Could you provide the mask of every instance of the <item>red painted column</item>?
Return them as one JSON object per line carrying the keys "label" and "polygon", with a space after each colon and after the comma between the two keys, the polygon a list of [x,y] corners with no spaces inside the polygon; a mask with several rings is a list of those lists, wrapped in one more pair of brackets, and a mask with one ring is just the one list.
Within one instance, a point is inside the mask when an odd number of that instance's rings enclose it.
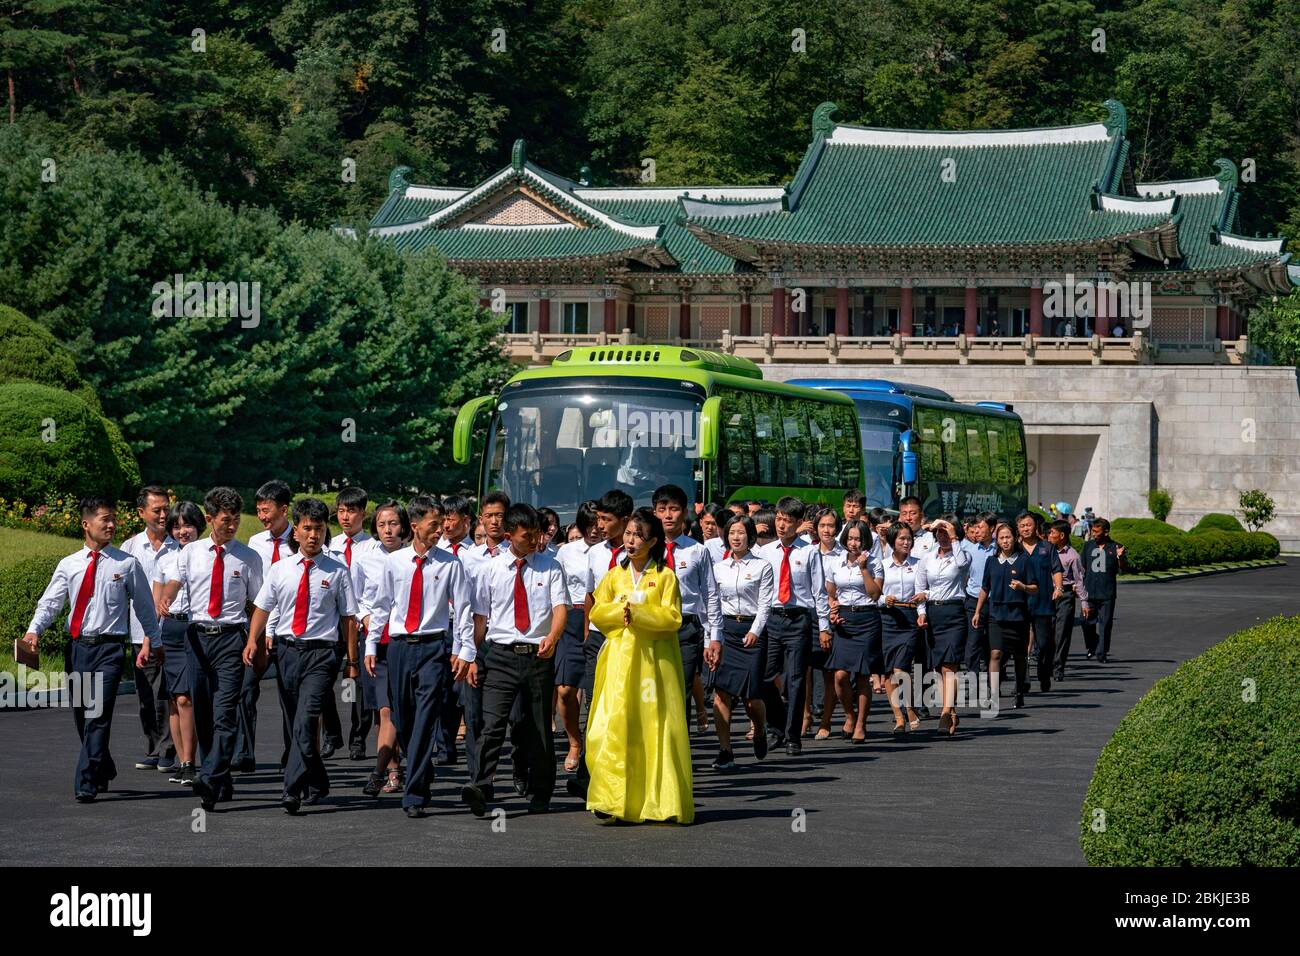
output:
{"label": "red painted column", "polygon": [[484,297],[480,297],[479,302],[480,308],[487,310],[490,310],[491,302],[490,298]]}
{"label": "red painted column", "polygon": [[1216,307],[1216,334],[1219,339],[1226,340],[1229,338],[1229,323],[1228,308],[1226,304],[1218,304]]}
{"label": "red painted column", "polygon": [[965,290],[964,315],[964,332],[969,337],[976,336],[978,332],[978,301],[977,288],[969,285]]}
{"label": "red painted column", "polygon": [[839,286],[836,291],[836,311],[835,332],[837,336],[844,337],[850,335],[849,322],[849,291],[847,286]]}
{"label": "red painted column", "polygon": [[1029,291],[1030,311],[1030,334],[1034,336],[1043,336],[1043,289],[1040,285],[1031,287]]}
{"label": "red painted column", "polygon": [[604,300],[604,331],[608,334],[615,334],[617,331],[617,300],[612,298],[608,298]]}
{"label": "red painted column", "polygon": [[771,335],[782,336],[786,334],[785,318],[786,314],[785,293],[784,287],[775,286],[772,291],[772,326]]}
{"label": "red painted column", "polygon": [[913,290],[910,285],[905,285],[900,290],[899,326],[898,331],[902,337],[913,337]]}
{"label": "red painted column", "polygon": [[689,299],[684,297],[681,302],[679,308],[679,338],[685,340],[691,338],[691,316]]}
{"label": "red painted column", "polygon": [[750,336],[752,333],[752,325],[751,304],[748,296],[745,296],[740,304],[739,323],[739,335],[744,336]]}
{"label": "red painted column", "polygon": [[1109,320],[1109,305],[1107,292],[1099,283],[1096,292],[1096,314],[1094,324],[1093,334],[1108,338],[1111,331]]}
{"label": "red painted column", "polygon": [[[786,299],[786,311],[785,322],[786,334],[792,336],[798,336],[803,334],[801,314],[794,310],[795,298],[792,292],[787,292]],[[805,309],[807,304],[807,298],[805,289]]]}
{"label": "red painted column", "polygon": [[634,334],[636,330],[635,317],[635,303],[630,300],[627,304],[626,317],[624,328]]}
{"label": "red painted column", "polygon": [[551,303],[549,298],[539,298],[538,323],[538,331],[542,334],[548,334],[550,331],[550,309]]}

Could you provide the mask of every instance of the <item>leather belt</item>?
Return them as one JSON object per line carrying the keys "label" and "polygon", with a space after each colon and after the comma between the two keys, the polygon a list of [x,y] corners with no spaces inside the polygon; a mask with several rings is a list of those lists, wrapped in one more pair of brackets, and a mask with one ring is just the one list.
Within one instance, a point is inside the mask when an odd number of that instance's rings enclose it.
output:
{"label": "leather belt", "polygon": [[245,628],[243,624],[216,624],[205,622],[198,622],[191,625],[199,633],[208,637],[218,636],[222,634],[237,631],[241,631]]}
{"label": "leather belt", "polygon": [[431,643],[442,640],[446,637],[446,630],[438,630],[440,631],[401,635],[395,635],[390,633],[390,642],[402,642],[408,644],[418,644]]}
{"label": "leather belt", "polygon": [[964,605],[964,599],[956,598],[957,599],[934,600],[927,600],[927,607],[937,606]]}
{"label": "leather belt", "polygon": [[539,645],[526,642],[514,642],[505,645],[512,653],[522,656],[533,656],[537,654],[539,649]]}
{"label": "leather belt", "polygon": [[122,643],[127,642],[128,636],[124,634],[108,634],[104,635],[89,636],[83,635],[73,639],[85,646],[97,646],[105,644]]}

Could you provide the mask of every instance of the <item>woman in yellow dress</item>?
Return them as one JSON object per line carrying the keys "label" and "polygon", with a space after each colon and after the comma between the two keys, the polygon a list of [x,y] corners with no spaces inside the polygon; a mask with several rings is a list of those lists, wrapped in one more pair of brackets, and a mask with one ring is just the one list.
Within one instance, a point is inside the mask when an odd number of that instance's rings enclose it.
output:
{"label": "woman in yellow dress", "polygon": [[590,774],[586,806],[604,821],[668,821],[686,824],[693,822],[692,769],[678,633],[682,620],[678,583],[672,568],[664,564],[665,536],[662,523],[649,508],[640,508],[628,519],[623,538],[626,558],[603,577],[594,594],[590,620],[607,637],[598,658],[587,732],[586,759]]}

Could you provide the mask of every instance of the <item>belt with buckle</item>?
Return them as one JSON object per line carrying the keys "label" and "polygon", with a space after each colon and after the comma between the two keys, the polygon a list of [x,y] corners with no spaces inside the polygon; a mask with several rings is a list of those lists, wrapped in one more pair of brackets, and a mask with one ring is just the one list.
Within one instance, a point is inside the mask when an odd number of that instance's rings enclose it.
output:
{"label": "belt with buckle", "polygon": [[957,599],[933,600],[927,600],[927,606],[931,607],[936,606],[963,605],[964,603],[964,599],[956,598]]}
{"label": "belt with buckle", "polygon": [[183,623],[188,623],[190,619],[190,615],[187,613],[173,613],[169,615],[172,620]]}
{"label": "belt with buckle", "polygon": [[446,637],[446,630],[439,630],[439,631],[420,633],[401,635],[392,635],[390,632],[390,642],[395,641],[400,641],[409,644],[418,644],[431,643],[442,640]]}
{"label": "belt with buckle", "polygon": [[521,641],[517,641],[504,645],[512,652],[517,655],[524,656],[529,656],[536,655],[539,649],[539,645]]}
{"label": "belt with buckle", "polygon": [[243,631],[244,624],[220,624],[205,622],[197,622],[192,625],[199,633],[205,636],[210,637],[218,636],[222,634],[237,631]]}
{"label": "belt with buckle", "polygon": [[743,624],[751,624],[755,619],[755,615],[743,615],[723,614],[724,619],[729,620]]}
{"label": "belt with buckle", "polygon": [[128,636],[124,634],[107,634],[101,635],[90,636],[84,635],[73,639],[79,642],[84,646],[97,646],[105,644],[122,643],[128,639]]}
{"label": "belt with buckle", "polygon": [[799,616],[810,613],[811,609],[800,606],[788,607],[778,606],[771,609],[772,613],[780,614],[788,616]]}
{"label": "belt with buckle", "polygon": [[875,609],[875,605],[866,604],[862,605],[840,605],[838,609],[840,613],[849,612],[863,612]]}

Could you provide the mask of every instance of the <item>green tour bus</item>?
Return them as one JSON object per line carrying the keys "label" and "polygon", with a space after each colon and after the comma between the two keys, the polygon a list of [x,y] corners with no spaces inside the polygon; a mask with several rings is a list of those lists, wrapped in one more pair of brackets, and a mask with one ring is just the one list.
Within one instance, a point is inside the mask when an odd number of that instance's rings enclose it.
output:
{"label": "green tour bus", "polygon": [[666,483],[679,484],[695,502],[724,504],[741,498],[774,501],[785,495],[838,506],[847,490],[862,487],[862,450],[854,400],[838,392],[793,386],[764,380],[756,363],[729,355],[685,347],[612,345],[575,348],[558,355],[551,366],[520,371],[495,395],[473,398],[460,409],[453,432],[453,457],[459,463],[469,465],[479,447],[477,488],[480,497],[491,490],[503,490],[512,501],[553,508],[564,522],[572,520],[580,503],[616,488],[626,491],[638,505],[648,505],[654,488]]}

